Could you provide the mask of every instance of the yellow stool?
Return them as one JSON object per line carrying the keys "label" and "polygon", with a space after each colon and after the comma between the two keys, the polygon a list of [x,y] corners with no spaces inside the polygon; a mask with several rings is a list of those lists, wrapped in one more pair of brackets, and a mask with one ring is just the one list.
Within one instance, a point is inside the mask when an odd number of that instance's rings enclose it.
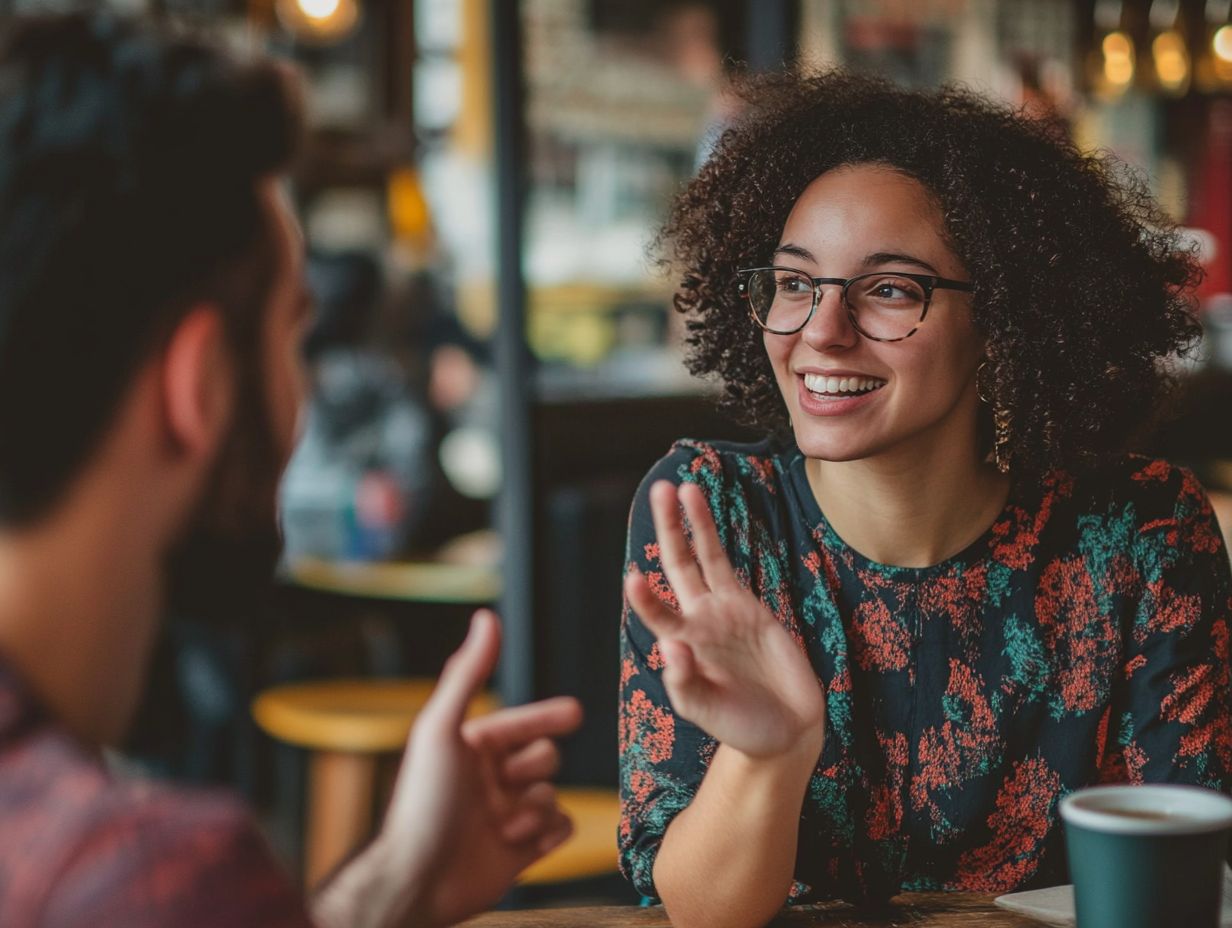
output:
{"label": "yellow stool", "polygon": [[[311,750],[304,867],[305,887],[313,887],[370,835],[379,760],[401,754],[412,723],[436,684],[430,680],[342,680],[280,686],[261,693],[251,707],[257,724],[273,738]],[[612,790],[566,788],[559,790],[560,804],[574,821],[574,833],[567,842],[527,869],[518,880],[524,884],[543,884],[608,874],[617,871],[616,837],[619,819],[619,801]],[[470,715],[482,714],[500,707],[496,697],[481,693],[471,704]]]}
{"label": "yellow stool", "polygon": [[[371,834],[380,760],[402,753],[413,721],[430,696],[436,681],[426,679],[394,680],[365,679],[324,681],[280,686],[261,692],[254,701],[251,712],[260,728],[276,739],[311,751],[305,833],[304,878],[306,888],[314,886]],[[490,694],[479,694],[470,705],[470,715],[493,711],[500,703]]]}
{"label": "yellow stool", "polygon": [[620,817],[619,799],[615,791],[602,789],[562,788],[559,792],[559,803],[573,821],[574,831],[569,840],[525,870],[517,881],[524,885],[546,884],[599,876],[616,872],[618,868],[617,833]]}

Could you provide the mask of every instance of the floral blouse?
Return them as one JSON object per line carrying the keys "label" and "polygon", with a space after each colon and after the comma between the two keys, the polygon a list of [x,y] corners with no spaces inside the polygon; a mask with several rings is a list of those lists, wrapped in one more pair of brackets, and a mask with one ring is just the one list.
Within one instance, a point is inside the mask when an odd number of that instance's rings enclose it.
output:
{"label": "floral blouse", "polygon": [[[802,454],[794,445],[678,442],[645,479],[632,507],[628,553],[666,602],[674,599],[661,567],[647,495],[652,481],[694,482],[704,489],[733,568],[807,653],[827,696],[825,744],[803,801],[792,902],[835,896],[859,901],[911,890],[1007,891],[1068,881],[1057,803],[1069,791],[1095,783],[1158,781],[1192,783],[1232,792],[1232,690],[1229,679],[1229,559],[1207,498],[1190,472],[1158,460],[1130,456],[1084,478],[1058,471],[1014,487],[1004,510],[985,534],[962,552],[930,568],[901,568],[874,563],[846,545],[827,523],[807,482]],[[675,715],[661,682],[662,659],[649,632],[626,603],[623,617],[619,747],[622,814],[619,835],[622,870],[640,892],[654,897],[653,863],[667,827],[695,794],[718,745],[703,731]]]}

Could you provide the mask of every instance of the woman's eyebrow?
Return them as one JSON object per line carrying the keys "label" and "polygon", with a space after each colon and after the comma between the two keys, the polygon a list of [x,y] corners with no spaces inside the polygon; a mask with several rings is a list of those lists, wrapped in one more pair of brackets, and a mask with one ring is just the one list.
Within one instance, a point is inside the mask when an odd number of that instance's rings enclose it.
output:
{"label": "woman's eyebrow", "polygon": [[[862,267],[869,268],[893,263],[914,265],[934,275],[939,274],[935,267],[922,259],[904,253],[885,251],[879,251],[868,254],[863,260]],[[817,258],[806,248],[795,243],[787,242],[778,246],[774,253],[775,257],[785,255],[802,259],[817,264]]]}
{"label": "woman's eyebrow", "polygon": [[863,261],[863,266],[867,268],[885,264],[897,263],[914,265],[927,271],[935,276],[939,272],[929,263],[921,259],[905,254],[890,252],[874,252],[866,256]]}
{"label": "woman's eyebrow", "polygon": [[789,242],[780,245],[775,249],[774,256],[782,254],[797,257],[815,264],[817,263],[816,259],[810,251],[803,247]]}

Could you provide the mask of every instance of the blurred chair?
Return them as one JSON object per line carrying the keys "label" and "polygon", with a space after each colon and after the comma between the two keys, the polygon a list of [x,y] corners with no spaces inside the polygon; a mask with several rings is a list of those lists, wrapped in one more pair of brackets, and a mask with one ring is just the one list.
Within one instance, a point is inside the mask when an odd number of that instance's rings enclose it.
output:
{"label": "blurred chair", "polygon": [[[375,808],[383,807],[385,790],[377,788],[383,760],[396,762],[404,747],[414,719],[430,697],[435,682],[427,679],[395,680],[370,679],[325,681],[285,685],[268,689],[257,696],[251,710],[259,727],[275,739],[310,751],[308,795],[305,812],[304,886],[314,886],[372,834]],[[471,715],[493,711],[499,704],[493,695],[482,694],[471,704]]]}
{"label": "blurred chair", "polygon": [[620,815],[618,795],[613,790],[563,787],[558,792],[560,805],[573,821],[574,833],[566,843],[525,870],[517,882],[522,885],[544,885],[583,879],[616,873],[618,868],[617,837]]}
{"label": "blurred chair", "polygon": [[[411,725],[431,694],[434,680],[344,680],[285,685],[266,690],[253,702],[253,716],[262,730],[278,740],[310,751],[309,787],[305,813],[304,886],[313,887],[371,835],[375,810],[384,806],[391,777],[383,783],[382,768],[393,771],[405,745]],[[575,834],[563,845],[527,870],[519,882],[525,885],[547,884],[614,873],[617,869],[616,835],[620,809],[615,791],[596,789],[561,789],[560,803],[574,821]],[[492,711],[500,705],[493,695],[480,694],[470,705],[471,716]]]}
{"label": "blurred chair", "polygon": [[536,443],[535,492],[535,655],[536,695],[568,693],[581,700],[587,724],[564,744],[561,782],[609,788],[617,787],[618,702],[623,569],[630,507],[636,488],[653,465],[681,436],[751,440],[755,434],[737,428],[716,411],[711,397],[651,397],[537,403],[533,431]]}
{"label": "blurred chair", "polygon": [[1208,495],[1227,547],[1232,553],[1232,493],[1222,490],[1209,490]]}

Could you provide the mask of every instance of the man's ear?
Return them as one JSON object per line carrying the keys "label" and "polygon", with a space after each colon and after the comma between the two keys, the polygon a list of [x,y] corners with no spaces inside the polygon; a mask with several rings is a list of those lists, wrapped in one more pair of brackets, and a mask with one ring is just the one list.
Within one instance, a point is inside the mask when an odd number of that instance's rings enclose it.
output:
{"label": "man's ear", "polygon": [[201,304],[190,311],[175,328],[162,355],[162,373],[161,380],[165,425],[169,439],[177,451],[211,455],[225,432],[232,413],[234,398],[231,361],[226,342],[223,321],[219,309],[211,304]]}

